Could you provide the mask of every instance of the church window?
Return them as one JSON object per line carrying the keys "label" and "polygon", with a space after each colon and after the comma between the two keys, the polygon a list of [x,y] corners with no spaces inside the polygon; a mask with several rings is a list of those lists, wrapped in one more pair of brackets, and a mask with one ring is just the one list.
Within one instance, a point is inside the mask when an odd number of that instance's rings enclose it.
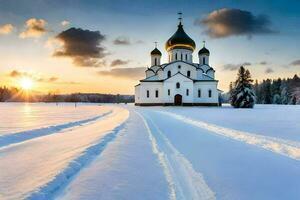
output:
{"label": "church window", "polygon": [[149,90],[147,90],[147,97],[148,99],[150,95],[149,94]]}
{"label": "church window", "polygon": [[186,89],[186,96],[189,96],[189,89]]}
{"label": "church window", "polygon": [[168,78],[171,77],[171,71],[168,71],[167,74]]}
{"label": "church window", "polygon": [[155,96],[157,99],[159,95],[159,91],[157,89],[155,92]]}
{"label": "church window", "polygon": [[177,53],[175,53],[175,60],[177,60]]}
{"label": "church window", "polygon": [[180,83],[178,81],[176,84],[176,88],[179,89],[180,87]]}
{"label": "church window", "polygon": [[186,53],[185,58],[185,60],[188,61],[188,55]]}
{"label": "church window", "polygon": [[190,77],[191,75],[191,71],[187,71],[187,77]]}
{"label": "church window", "polygon": [[168,96],[170,96],[170,89],[168,89]]}
{"label": "church window", "polygon": [[198,89],[198,98],[202,97],[201,96],[201,91],[202,90]]}
{"label": "church window", "polygon": [[157,65],[157,58],[155,58],[155,65]]}
{"label": "church window", "polygon": [[203,64],[206,64],[205,59],[205,57],[203,57]]}
{"label": "church window", "polygon": [[210,90],[209,89],[208,94],[209,98],[213,97],[212,96],[212,91]]}
{"label": "church window", "polygon": [[183,54],[181,54],[181,60],[183,60]]}

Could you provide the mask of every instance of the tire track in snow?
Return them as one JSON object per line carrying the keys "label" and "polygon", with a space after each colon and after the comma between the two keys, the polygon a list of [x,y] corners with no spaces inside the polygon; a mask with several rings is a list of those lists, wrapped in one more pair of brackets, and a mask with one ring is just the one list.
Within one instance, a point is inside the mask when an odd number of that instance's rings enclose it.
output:
{"label": "tire track in snow", "polygon": [[233,139],[242,142],[262,148],[281,155],[300,161],[300,143],[293,141],[281,139],[268,136],[264,136],[257,134],[241,131],[236,130],[219,126],[201,121],[173,113],[169,112],[162,111],[158,111],[158,112],[184,122],[207,130],[219,135]]}
{"label": "tire track in snow", "polygon": [[159,150],[156,140],[153,135],[146,120],[144,118],[140,113],[136,112],[141,118],[143,121],[147,130],[149,136],[150,142],[151,140],[152,149],[153,153],[157,155],[159,162],[163,169],[164,175],[165,173],[166,180],[168,184],[169,190],[169,198],[172,200],[176,200],[175,184],[174,183],[172,175],[167,162],[165,154]]}
{"label": "tire track in snow", "polygon": [[150,140],[153,148],[153,152],[157,155],[162,166],[168,183],[169,183],[170,194],[170,199],[198,199],[211,200],[216,199],[213,192],[208,186],[205,181],[203,177],[200,173],[195,171],[192,165],[171,143],[164,135],[157,125],[149,118],[147,118],[155,130],[158,134],[164,147],[159,147],[157,140],[154,135],[149,125],[145,119],[142,115],[138,113],[141,117],[148,131]]}
{"label": "tire track in snow", "polygon": [[45,200],[54,199],[59,192],[64,189],[73,178],[80,172],[82,168],[86,166],[94,160],[98,156],[103,152],[109,143],[114,141],[120,131],[124,128],[126,123],[127,123],[127,119],[103,137],[97,141],[93,145],[89,147],[78,157],[74,160],[69,163],[67,167],[54,177],[54,179],[49,182],[45,185],[40,188],[35,192],[31,193],[26,199],[33,200]]}
{"label": "tire track in snow", "polygon": [[110,111],[94,117],[81,120],[77,121],[70,122],[62,124],[45,127],[36,129],[19,132],[2,136],[0,136],[0,148],[9,145],[21,142],[35,138],[44,136],[56,133],[68,128],[84,125],[88,123],[93,122],[112,113],[112,109]]}

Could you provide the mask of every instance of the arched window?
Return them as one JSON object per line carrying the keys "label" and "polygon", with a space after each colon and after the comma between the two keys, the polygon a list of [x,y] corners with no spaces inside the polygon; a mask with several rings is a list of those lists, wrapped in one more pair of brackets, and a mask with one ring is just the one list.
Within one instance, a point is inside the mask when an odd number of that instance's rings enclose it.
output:
{"label": "arched window", "polygon": [[149,98],[150,94],[148,89],[146,93],[147,93],[147,98]]}
{"label": "arched window", "polygon": [[167,74],[168,78],[171,77],[171,71],[168,71]]}
{"label": "arched window", "polygon": [[177,53],[175,53],[175,60],[177,60]]}
{"label": "arched window", "polygon": [[203,64],[206,64],[205,59],[205,57],[203,57],[202,61],[203,59]]}
{"label": "arched window", "polygon": [[189,89],[186,89],[186,96],[189,96]]}
{"label": "arched window", "polygon": [[157,58],[155,58],[155,65],[157,65]]}
{"label": "arched window", "polygon": [[181,54],[181,60],[183,60],[183,54]]}
{"label": "arched window", "polygon": [[198,89],[198,98],[202,97],[201,96],[201,91],[202,90]]}
{"label": "arched window", "polygon": [[187,71],[187,77],[190,77],[191,75],[191,71]]}
{"label": "arched window", "polygon": [[155,92],[155,96],[157,99],[159,95],[159,91],[157,89]]}
{"label": "arched window", "polygon": [[188,61],[188,55],[186,53],[185,58],[185,60]]}
{"label": "arched window", "polygon": [[213,97],[212,96],[212,91],[210,90],[209,89],[208,94],[209,98]]}
{"label": "arched window", "polygon": [[180,83],[178,81],[176,84],[176,88],[179,89],[180,87]]}
{"label": "arched window", "polygon": [[168,89],[168,96],[170,96],[170,89]]}

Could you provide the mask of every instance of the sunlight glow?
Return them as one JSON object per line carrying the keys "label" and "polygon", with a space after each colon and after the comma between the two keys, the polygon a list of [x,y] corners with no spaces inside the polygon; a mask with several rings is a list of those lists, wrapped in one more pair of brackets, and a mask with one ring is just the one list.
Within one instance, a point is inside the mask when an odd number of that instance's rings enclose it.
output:
{"label": "sunlight glow", "polygon": [[22,78],[20,81],[20,85],[22,89],[27,90],[28,90],[32,89],[33,85],[33,83],[32,79],[28,78]]}

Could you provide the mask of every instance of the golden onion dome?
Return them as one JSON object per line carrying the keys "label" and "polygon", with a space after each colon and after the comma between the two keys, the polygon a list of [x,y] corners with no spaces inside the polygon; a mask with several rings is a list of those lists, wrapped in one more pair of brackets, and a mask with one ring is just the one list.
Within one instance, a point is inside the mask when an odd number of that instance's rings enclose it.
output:
{"label": "golden onion dome", "polygon": [[183,26],[180,21],[178,28],[176,32],[168,39],[165,46],[167,51],[169,51],[173,49],[187,49],[193,51],[195,50],[196,46],[196,45],[193,39],[190,38],[185,32],[183,28]]}

